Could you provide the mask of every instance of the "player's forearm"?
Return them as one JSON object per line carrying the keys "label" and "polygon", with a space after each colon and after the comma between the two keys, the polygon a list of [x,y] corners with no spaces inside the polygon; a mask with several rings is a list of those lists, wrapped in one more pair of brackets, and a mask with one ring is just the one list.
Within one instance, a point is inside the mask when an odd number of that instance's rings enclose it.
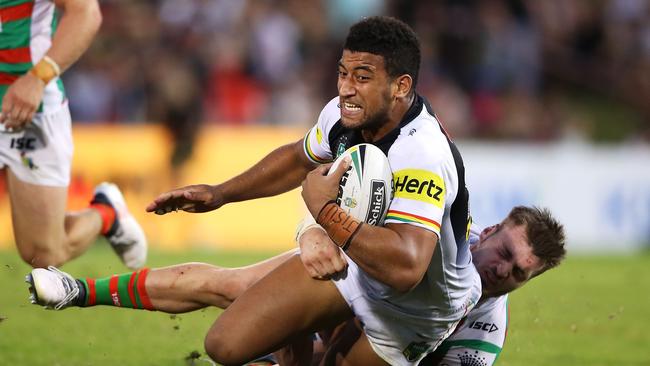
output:
{"label": "player's forearm", "polygon": [[258,198],[273,196],[286,192],[297,187],[304,179],[307,174],[313,167],[304,156],[301,140],[276,149],[248,170],[218,186],[224,197],[224,203],[243,201]]}
{"label": "player's forearm", "polygon": [[46,55],[56,62],[62,72],[71,66],[87,49],[98,30],[101,24],[102,18],[99,6],[96,0],[56,0],[55,3],[63,12],[62,16],[53,39],[51,48],[47,51]]}
{"label": "player's forearm", "polygon": [[399,233],[391,228],[363,225],[351,241],[346,252],[366,273],[375,279],[399,291],[405,292],[411,290],[420,282],[424,275],[431,258],[433,251],[430,247]]}

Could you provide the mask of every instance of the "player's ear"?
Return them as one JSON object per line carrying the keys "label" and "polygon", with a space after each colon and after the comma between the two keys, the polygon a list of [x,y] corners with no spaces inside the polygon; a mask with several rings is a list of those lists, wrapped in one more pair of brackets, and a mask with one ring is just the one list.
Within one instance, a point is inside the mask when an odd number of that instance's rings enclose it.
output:
{"label": "player's ear", "polygon": [[404,74],[395,78],[393,82],[393,86],[394,94],[396,98],[404,98],[408,96],[413,86],[413,81],[410,75]]}
{"label": "player's ear", "polygon": [[500,225],[501,224],[497,224],[490,226],[483,229],[480,234],[480,240],[483,241],[483,240],[497,231]]}

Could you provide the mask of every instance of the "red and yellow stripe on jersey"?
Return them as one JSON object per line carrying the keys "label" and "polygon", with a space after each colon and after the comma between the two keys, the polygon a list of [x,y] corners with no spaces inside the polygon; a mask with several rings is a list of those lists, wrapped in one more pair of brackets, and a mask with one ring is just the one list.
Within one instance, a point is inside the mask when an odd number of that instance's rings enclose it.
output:
{"label": "red and yellow stripe on jersey", "polygon": [[437,222],[428,218],[405,212],[394,210],[389,210],[386,219],[390,219],[395,220],[406,223],[418,223],[432,229],[436,232],[440,232],[440,223]]}

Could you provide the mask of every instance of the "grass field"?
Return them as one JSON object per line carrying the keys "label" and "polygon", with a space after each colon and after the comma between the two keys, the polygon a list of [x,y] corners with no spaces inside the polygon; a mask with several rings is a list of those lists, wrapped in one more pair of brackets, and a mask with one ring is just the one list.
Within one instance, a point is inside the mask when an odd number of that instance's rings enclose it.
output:
{"label": "grass field", "polygon": [[[496,365],[650,365],[650,332],[646,331],[650,323],[650,252],[632,256],[569,257],[565,264],[537,279],[511,296],[509,332],[505,348]],[[46,311],[27,302],[27,287],[23,280],[29,269],[13,251],[0,252],[0,365],[210,365],[200,358],[193,363],[185,359],[194,351],[198,351],[203,359],[203,336],[219,312],[213,309],[173,317],[162,313],[99,307],[84,309],[71,308],[60,312]],[[152,252],[148,264],[153,267],[198,260],[226,266],[244,265],[266,257],[273,253],[250,254],[194,251],[177,253]],[[126,271],[104,244],[96,246],[82,258],[64,266],[65,270],[79,276],[102,276]]]}

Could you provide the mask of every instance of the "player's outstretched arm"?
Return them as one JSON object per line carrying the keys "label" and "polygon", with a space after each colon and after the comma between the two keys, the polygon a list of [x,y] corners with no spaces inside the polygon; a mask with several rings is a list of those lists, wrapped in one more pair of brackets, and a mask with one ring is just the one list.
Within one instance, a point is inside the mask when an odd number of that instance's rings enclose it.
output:
{"label": "player's outstretched arm", "polygon": [[225,204],[281,194],[297,187],[313,167],[313,163],[308,160],[303,151],[302,140],[279,147],[243,173],[223,183],[216,185],[193,185],[177,189],[161,194],[147,206],[146,211],[161,214],[179,210],[196,213],[209,211],[217,209]]}
{"label": "player's outstretched arm", "polygon": [[18,78],[8,89],[2,101],[2,112],[0,116],[0,123],[4,123],[7,128],[18,128],[31,121],[41,101],[45,86],[69,67],[83,54],[90,44],[101,24],[101,14],[96,0],[56,0],[55,3],[63,12],[58,28],[52,40],[52,45],[43,58],[27,73]]}

